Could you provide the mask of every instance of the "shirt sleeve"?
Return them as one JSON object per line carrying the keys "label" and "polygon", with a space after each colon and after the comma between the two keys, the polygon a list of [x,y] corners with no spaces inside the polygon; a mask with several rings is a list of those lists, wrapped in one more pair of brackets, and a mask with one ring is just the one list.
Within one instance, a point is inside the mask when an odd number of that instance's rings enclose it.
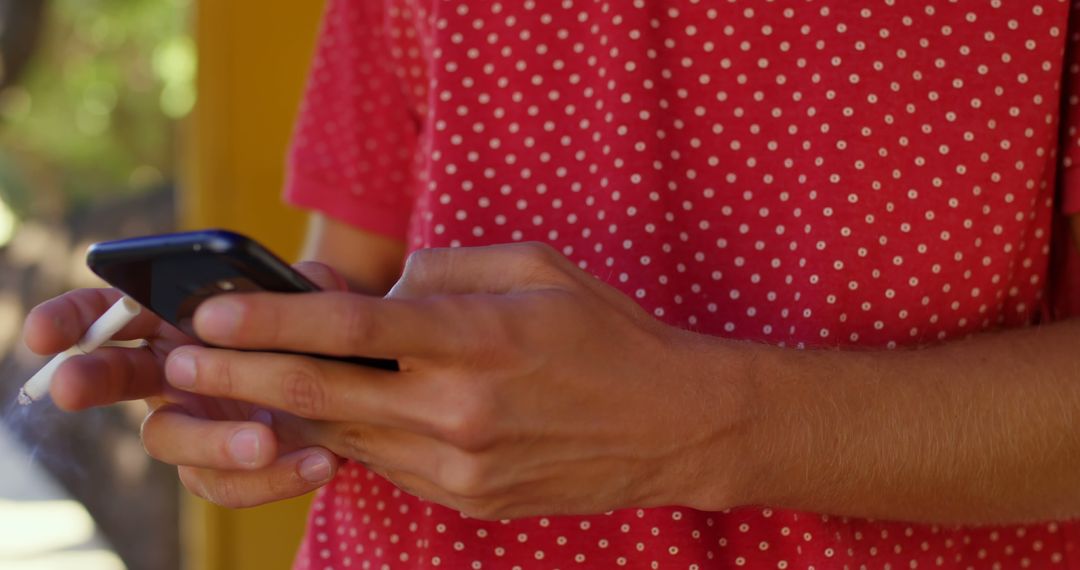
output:
{"label": "shirt sleeve", "polygon": [[1059,207],[1060,212],[1066,215],[1080,213],[1080,50],[1080,2],[1071,1],[1066,46],[1065,63],[1066,67],[1062,85],[1064,99],[1062,107],[1063,111],[1062,121],[1064,121],[1062,132]]}
{"label": "shirt sleeve", "polygon": [[400,34],[401,19],[385,13],[385,2],[362,0],[329,0],[289,153],[285,200],[292,205],[316,211],[359,228],[404,240],[414,200],[413,168],[420,122],[410,106],[416,94],[406,88],[402,80],[410,76],[402,72],[402,48],[393,43]]}
{"label": "shirt sleeve", "polygon": [[1044,321],[1060,320],[1080,314],[1080,254],[1074,244],[1070,226],[1070,217],[1080,212],[1080,51],[1080,28],[1080,0],[1070,0],[1068,29],[1065,43],[1064,70],[1061,87],[1062,93],[1061,137],[1058,147],[1060,161],[1057,185],[1056,205],[1051,231],[1051,249],[1042,317]]}

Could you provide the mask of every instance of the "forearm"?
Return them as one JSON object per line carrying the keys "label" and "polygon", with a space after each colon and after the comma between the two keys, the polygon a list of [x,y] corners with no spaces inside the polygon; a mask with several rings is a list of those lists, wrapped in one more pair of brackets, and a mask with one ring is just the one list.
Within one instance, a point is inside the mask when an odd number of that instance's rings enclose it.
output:
{"label": "forearm", "polygon": [[926,349],[894,351],[800,351],[761,347],[753,348],[753,377],[758,405],[745,445],[752,473],[745,491],[748,502],[840,515],[923,522],[976,524],[1069,518],[1080,514],[1080,321],[985,335]]}
{"label": "forearm", "polygon": [[381,295],[387,292],[400,274],[405,252],[404,242],[358,229],[315,213],[311,217],[302,255],[303,259],[322,262],[333,267],[346,278],[352,290],[368,294]]}

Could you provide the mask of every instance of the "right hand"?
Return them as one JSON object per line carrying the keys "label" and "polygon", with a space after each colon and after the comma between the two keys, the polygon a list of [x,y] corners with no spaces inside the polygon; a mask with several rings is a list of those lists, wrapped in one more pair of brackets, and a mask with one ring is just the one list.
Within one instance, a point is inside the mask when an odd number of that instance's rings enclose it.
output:
{"label": "right hand", "polygon": [[[49,392],[59,409],[75,411],[131,400],[145,399],[149,410],[142,427],[143,444],[149,455],[163,462],[177,466],[180,479],[191,492],[214,503],[233,508],[252,506],[302,495],[331,481],[342,461],[323,447],[307,447],[272,429],[269,411],[242,402],[197,396],[170,388],[164,377],[164,363],[169,353],[177,347],[197,343],[149,311],[144,311],[113,338],[119,340],[144,339],[150,343],[148,349],[102,348],[87,356],[72,357],[59,368]],[[24,328],[25,343],[33,352],[43,355],[53,355],[73,346],[90,325],[123,294],[113,289],[83,289],[67,293],[37,306],[27,317]],[[325,290],[345,289],[345,281],[326,265],[309,262],[298,264],[295,268]]]}

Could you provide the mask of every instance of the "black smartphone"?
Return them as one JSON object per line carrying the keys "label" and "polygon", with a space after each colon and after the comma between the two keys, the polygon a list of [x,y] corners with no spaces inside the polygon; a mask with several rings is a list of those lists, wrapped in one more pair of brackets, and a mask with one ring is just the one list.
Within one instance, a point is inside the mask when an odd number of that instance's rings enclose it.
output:
{"label": "black smartphone", "polygon": [[[87,255],[87,263],[91,270],[108,283],[193,338],[198,338],[194,333],[192,321],[196,308],[207,299],[218,294],[253,292],[303,293],[320,291],[318,287],[264,247],[246,236],[223,230],[198,231],[148,236],[98,243],[91,246]],[[398,370],[398,363],[393,360],[354,357],[332,359],[390,370]]]}

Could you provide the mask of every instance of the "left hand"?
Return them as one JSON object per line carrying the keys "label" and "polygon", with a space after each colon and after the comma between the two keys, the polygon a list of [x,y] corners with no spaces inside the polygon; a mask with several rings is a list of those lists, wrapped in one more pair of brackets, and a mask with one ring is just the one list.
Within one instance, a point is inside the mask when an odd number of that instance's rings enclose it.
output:
{"label": "left hand", "polygon": [[[303,439],[362,463],[409,492],[477,518],[492,520],[538,515],[593,514],[621,508],[678,505],[715,508],[734,506],[749,474],[741,468],[739,443],[752,415],[742,352],[717,339],[683,331],[654,320],[630,299],[581,270],[546,245],[522,244],[491,247],[418,251],[409,258],[403,276],[385,300],[346,293],[232,295],[215,298],[199,308],[194,323],[199,336],[214,345],[246,351],[185,346],[171,353],[166,368],[168,381],[181,390],[254,403],[309,420],[290,423]],[[398,359],[402,371],[390,372],[308,357],[250,350]]]}

